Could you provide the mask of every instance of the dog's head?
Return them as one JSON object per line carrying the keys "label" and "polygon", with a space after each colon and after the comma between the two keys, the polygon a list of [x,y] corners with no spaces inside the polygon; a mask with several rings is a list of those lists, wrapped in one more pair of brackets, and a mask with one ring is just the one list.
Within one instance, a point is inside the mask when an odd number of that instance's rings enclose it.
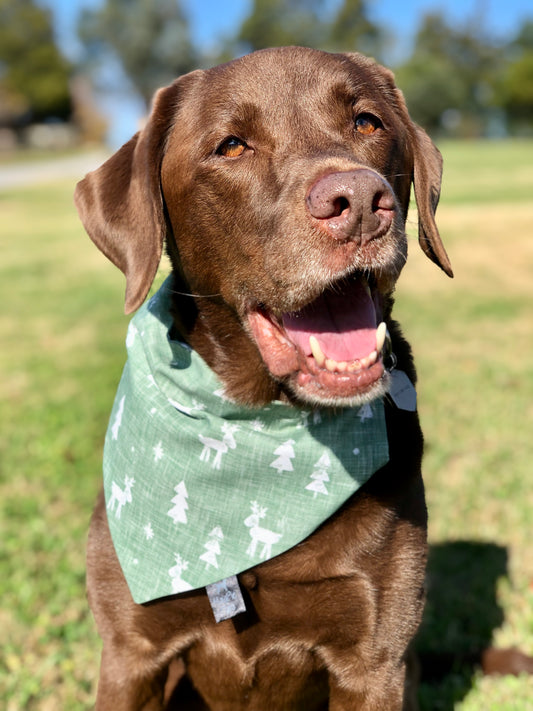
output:
{"label": "dog's head", "polygon": [[[389,71],[358,54],[329,54],[304,48],[280,48],[257,52],[219,67],[186,75],[156,94],[152,113],[144,129],[76,187],[76,204],[90,238],[126,274],[126,312],[132,312],[143,302],[156,274],[165,240],[181,292],[193,295],[182,303],[184,334],[228,385],[230,393],[243,401],[261,400],[251,381],[262,378],[300,401],[327,404],[352,404],[383,394],[386,389],[387,326],[392,291],[406,258],[407,246],[404,228],[412,182],[419,214],[419,241],[423,251],[449,275],[453,273],[433,219],[440,194],[441,156],[428,137],[412,120]],[[247,366],[232,388],[231,371]]]}

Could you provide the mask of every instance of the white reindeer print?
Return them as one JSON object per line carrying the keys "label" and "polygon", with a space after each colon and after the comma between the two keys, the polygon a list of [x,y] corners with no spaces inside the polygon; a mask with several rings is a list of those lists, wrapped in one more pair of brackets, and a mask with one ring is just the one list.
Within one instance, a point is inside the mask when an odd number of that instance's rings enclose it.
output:
{"label": "white reindeer print", "polygon": [[282,533],[276,533],[268,529],[259,526],[259,521],[265,517],[267,509],[259,506],[256,501],[251,501],[252,514],[245,519],[244,523],[250,530],[250,534],[252,540],[248,547],[246,552],[250,557],[254,558],[256,552],[257,544],[260,543],[264,544],[263,548],[260,555],[260,559],[267,559],[271,557],[272,545],[278,542],[282,538]]}
{"label": "white reindeer print", "polygon": [[235,449],[237,445],[233,435],[239,429],[238,425],[233,425],[229,423],[225,423],[222,427],[223,439],[221,440],[216,439],[199,434],[199,439],[204,446],[200,456],[200,460],[209,463],[211,451],[216,452],[212,465],[214,469],[220,469],[221,465],[222,455],[226,453],[229,449]]}
{"label": "white reindeer print", "polygon": [[[115,481],[112,482],[112,495],[107,504],[107,509],[115,512],[115,517],[120,520],[122,507],[127,503],[131,503],[132,501],[131,489],[135,481],[134,479],[126,476],[124,482],[124,489],[123,491]],[[118,504],[116,510],[115,509],[115,504]]]}
{"label": "white reindeer print", "polygon": [[172,589],[173,593],[178,593],[188,591],[193,589],[191,585],[181,577],[183,572],[187,570],[189,566],[189,562],[183,559],[179,554],[175,554],[175,558],[176,564],[170,568],[168,572],[172,580]]}

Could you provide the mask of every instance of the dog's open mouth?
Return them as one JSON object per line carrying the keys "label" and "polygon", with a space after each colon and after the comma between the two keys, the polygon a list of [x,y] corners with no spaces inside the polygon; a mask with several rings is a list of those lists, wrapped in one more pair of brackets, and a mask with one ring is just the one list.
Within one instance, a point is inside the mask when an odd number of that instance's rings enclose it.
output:
{"label": "dog's open mouth", "polygon": [[251,310],[248,314],[249,325],[267,367],[275,378],[289,378],[292,389],[306,400],[330,404],[355,403],[380,394],[385,388],[379,387],[385,372],[383,361],[389,342],[386,324],[381,321],[380,299],[377,290],[371,288],[366,278],[360,276],[336,284],[300,310],[276,316],[261,307]]}

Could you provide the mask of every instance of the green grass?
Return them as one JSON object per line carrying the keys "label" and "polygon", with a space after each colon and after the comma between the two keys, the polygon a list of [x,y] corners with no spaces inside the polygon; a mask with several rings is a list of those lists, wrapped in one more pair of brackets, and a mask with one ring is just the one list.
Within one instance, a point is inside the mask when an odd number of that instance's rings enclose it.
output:
{"label": "green grass", "polygon": [[4,165],[8,166],[29,163],[46,161],[61,158],[78,155],[80,150],[76,148],[46,149],[32,148],[26,147],[24,148],[18,148],[14,150],[0,152],[0,166]]}
{"label": "green grass", "polygon": [[443,200],[445,204],[459,204],[480,203],[532,201],[533,191],[533,173],[531,169],[532,147],[531,142],[520,140],[498,141],[478,142],[473,150],[464,147],[469,145],[459,142],[444,142],[440,147],[446,160],[443,183]]}
{"label": "green grass", "polygon": [[[533,241],[530,235],[533,216],[533,143],[443,144],[446,182],[437,217],[457,277],[451,281],[420,253],[414,233],[410,241],[410,259],[398,286],[396,314],[414,348],[419,372],[419,404],[426,440],[425,475],[430,513],[431,557],[428,578],[428,607],[418,646],[425,653],[456,652],[459,661],[440,679],[421,685],[421,711],[526,711],[533,708],[532,678],[482,678],[460,658],[480,644],[514,645],[533,655],[533,557],[531,553],[531,433],[533,429],[533,288]],[[84,596],[84,550],[89,517],[100,483],[101,451],[108,416],[123,363],[127,318],[122,315],[123,276],[102,257],[83,232],[72,205],[73,182],[63,182],[0,193],[0,296],[3,307],[0,313],[0,531],[2,651],[0,655],[0,703],[7,711],[65,709],[80,711],[93,707],[101,646]]]}
{"label": "green grass", "polygon": [[96,260],[77,222],[72,204],[70,183],[0,194],[0,208],[4,217],[1,232],[0,294],[3,307],[0,319],[0,367],[3,375],[0,396],[0,521],[2,578],[0,583],[4,656],[0,673],[0,697],[8,710],[48,708],[89,709],[95,688],[98,642],[84,597],[84,546],[90,511],[98,488],[102,438],[111,395],[121,367],[121,345],[126,319],[120,315],[120,282]]}
{"label": "green grass", "polygon": [[[426,439],[424,468],[430,518],[430,561],[428,579],[428,603],[418,645],[423,653],[448,652],[466,656],[481,645],[516,646],[533,655],[533,558],[531,554],[531,524],[533,505],[531,482],[531,434],[533,430],[533,322],[531,316],[533,310],[531,222],[533,218],[533,143],[446,143],[441,147],[445,161],[445,180],[437,220],[455,271],[455,280],[449,280],[423,257],[412,234],[409,261],[398,285],[396,311],[413,346],[419,373],[419,407]],[[459,664],[438,683],[421,685],[421,711],[437,709],[521,711],[533,710],[533,680],[529,678],[483,678],[467,664]]]}

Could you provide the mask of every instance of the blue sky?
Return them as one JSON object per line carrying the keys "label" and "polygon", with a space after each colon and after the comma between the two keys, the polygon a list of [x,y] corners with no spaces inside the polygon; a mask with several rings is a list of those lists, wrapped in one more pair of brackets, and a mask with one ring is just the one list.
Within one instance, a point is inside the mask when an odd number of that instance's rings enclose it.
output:
{"label": "blue sky", "polygon": [[[470,21],[479,21],[483,30],[498,39],[504,40],[516,33],[525,18],[533,19],[533,0],[374,0],[367,3],[371,19],[393,33],[398,42],[391,50],[391,58],[407,50],[423,15],[430,10],[438,10],[452,23]],[[216,45],[217,39],[226,34],[231,34],[249,12],[252,4],[251,0],[231,0],[224,2],[217,0],[182,0],[182,4],[189,16],[194,39],[202,46]],[[77,57],[80,49],[76,34],[77,19],[82,8],[99,6],[103,0],[37,0],[39,4],[52,8],[58,40],[65,54],[73,59]],[[110,142],[115,146],[127,140],[135,130],[141,109],[140,103],[133,99],[126,105],[122,96],[119,113],[114,109],[111,102],[106,102],[106,109],[114,118],[111,128]],[[330,0],[334,6],[339,0]]]}

